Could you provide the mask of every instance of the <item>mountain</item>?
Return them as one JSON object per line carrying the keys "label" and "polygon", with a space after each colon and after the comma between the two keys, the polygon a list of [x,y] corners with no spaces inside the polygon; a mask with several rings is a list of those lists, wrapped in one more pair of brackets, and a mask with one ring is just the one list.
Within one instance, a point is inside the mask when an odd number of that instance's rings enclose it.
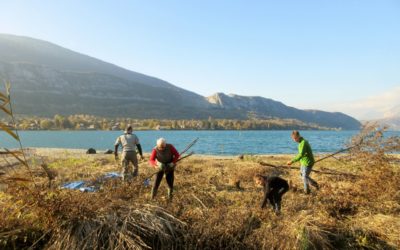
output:
{"label": "mountain", "polygon": [[287,119],[295,119],[310,123],[314,123],[322,126],[349,129],[354,129],[359,128],[360,124],[358,121],[351,117],[342,113],[337,112],[333,113],[315,110],[302,110],[287,106],[280,102],[261,97],[251,97],[235,95],[226,95],[222,93],[218,93],[207,98],[209,102],[214,104],[223,109],[228,110],[237,110],[242,113],[245,112],[250,113],[253,117],[262,118],[272,118],[277,117]]}
{"label": "mountain", "polygon": [[353,118],[341,113],[332,113],[313,110],[301,110],[290,107],[273,100],[261,97],[247,97],[235,95],[227,95],[219,93],[207,98],[190,91],[180,88],[160,79],[131,71],[86,55],[81,54],[42,40],[12,35],[0,34],[0,78],[10,80],[12,84],[12,96],[14,104],[14,110],[16,114],[46,116],[78,114],[90,114],[111,117],[122,117],[168,119],[207,119],[208,117],[233,119],[262,118],[287,118],[334,128],[353,129],[359,128],[360,123]]}
{"label": "mountain", "polygon": [[395,130],[400,131],[400,105],[397,105],[385,113],[385,117],[381,119],[375,120],[374,121],[379,123],[380,125],[384,125],[389,127],[390,130]]}
{"label": "mountain", "polygon": [[390,130],[393,130],[400,131],[400,116],[393,116],[395,117],[380,119],[382,120],[378,120],[379,124],[388,126]]}
{"label": "mountain", "polygon": [[84,55],[75,52],[47,42],[31,38],[9,35],[0,35],[0,77],[11,80],[15,101],[19,102],[16,106],[16,113],[44,115],[51,115],[55,113],[72,114],[83,112],[98,115],[118,115],[167,118],[169,116],[174,116],[179,118],[188,117],[192,112],[193,108],[198,109],[201,115],[202,109],[207,109],[211,106],[202,96],[175,86],[165,81],[121,68],[112,64]]}

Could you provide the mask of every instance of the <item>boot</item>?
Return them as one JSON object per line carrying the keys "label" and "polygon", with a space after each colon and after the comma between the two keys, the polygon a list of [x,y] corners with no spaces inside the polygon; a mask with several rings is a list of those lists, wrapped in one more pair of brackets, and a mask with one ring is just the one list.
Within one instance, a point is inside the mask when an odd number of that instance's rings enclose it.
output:
{"label": "boot", "polygon": [[137,177],[138,175],[138,170],[139,169],[135,168],[132,174],[133,177]]}
{"label": "boot", "polygon": [[168,192],[167,196],[168,200],[172,200],[173,194],[173,190],[170,188],[168,188]]}
{"label": "boot", "polygon": [[274,210],[276,215],[279,215],[280,213],[281,206],[280,202],[276,202],[275,205],[275,209]]}
{"label": "boot", "polygon": [[126,173],[125,172],[122,176],[122,181],[124,182],[128,182],[129,183],[130,182],[132,177],[128,174]]}
{"label": "boot", "polygon": [[151,192],[151,199],[154,199],[157,193],[157,192],[158,191],[153,188]]}

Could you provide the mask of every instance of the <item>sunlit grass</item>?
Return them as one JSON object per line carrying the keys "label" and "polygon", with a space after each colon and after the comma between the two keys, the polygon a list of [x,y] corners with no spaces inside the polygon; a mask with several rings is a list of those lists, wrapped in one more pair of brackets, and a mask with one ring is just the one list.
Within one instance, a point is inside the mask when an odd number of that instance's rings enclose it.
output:
{"label": "sunlit grass", "polygon": [[[398,247],[400,243],[396,233],[399,229],[399,212],[398,191],[395,187],[400,182],[399,165],[388,168],[378,168],[372,171],[351,163],[345,164],[333,159],[319,163],[315,166],[316,170],[334,170],[344,173],[356,174],[356,177],[318,173],[312,175],[321,185],[321,190],[306,196],[302,191],[302,185],[298,169],[277,169],[260,165],[259,161],[279,165],[287,161],[289,156],[245,156],[243,160],[237,158],[199,157],[194,156],[181,162],[176,171],[175,195],[172,203],[168,203],[165,197],[167,192],[164,179],[155,202],[149,199],[150,188],[143,187],[143,179],[154,171],[145,161],[140,164],[140,176],[130,185],[115,181],[107,185],[104,190],[96,193],[82,193],[78,191],[60,190],[56,188],[52,190],[45,189],[46,178],[39,175],[35,177],[37,183],[43,183],[43,188],[34,189],[36,201],[25,198],[18,198],[7,192],[0,196],[2,207],[2,228],[23,228],[18,237],[33,237],[39,231],[44,233],[50,228],[58,228],[62,216],[63,223],[69,223],[70,218],[97,218],[114,211],[115,207],[135,206],[139,207],[144,204],[159,206],[178,219],[186,223],[185,235],[180,241],[181,247],[197,246],[197,248],[245,248],[249,249],[272,248],[355,248],[360,247],[383,248]],[[75,157],[60,159],[55,156],[46,158],[48,165],[59,174],[54,183],[56,187],[67,181],[78,180],[92,180],[106,172],[120,170],[119,165],[109,155],[75,155]],[[282,207],[282,215],[276,217],[271,208],[260,210],[262,191],[253,185],[252,178],[255,173],[270,174],[278,174],[292,183],[291,189],[284,197]],[[24,195],[29,195],[16,184],[10,186],[8,190]],[[45,201],[45,208],[59,211],[57,216],[51,212],[44,212],[39,205],[41,199]],[[376,185],[379,180],[384,180],[385,186]],[[240,190],[235,185],[236,181],[240,181]],[[35,239],[26,239],[31,243]],[[45,244],[46,236],[41,244]]]}

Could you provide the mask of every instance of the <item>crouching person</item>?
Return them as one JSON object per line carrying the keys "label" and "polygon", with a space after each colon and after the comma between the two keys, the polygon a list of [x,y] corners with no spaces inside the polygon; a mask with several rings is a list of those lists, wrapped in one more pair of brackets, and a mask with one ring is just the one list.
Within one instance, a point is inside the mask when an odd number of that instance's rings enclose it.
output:
{"label": "crouching person", "polygon": [[174,175],[175,165],[178,160],[180,156],[175,147],[171,144],[167,144],[165,138],[159,138],[157,141],[156,147],[152,150],[151,155],[149,161],[150,165],[158,169],[158,173],[156,175],[155,181],[151,193],[151,198],[154,199],[164,174],[166,175],[166,179],[168,186],[168,199],[171,200],[172,198],[173,191]]}
{"label": "crouching person", "polygon": [[289,190],[289,186],[287,181],[279,177],[273,176],[267,176],[259,175],[259,174],[254,177],[255,184],[258,186],[263,187],[264,193],[264,197],[261,206],[261,208],[265,208],[266,205],[268,201],[268,199],[270,203],[275,211],[276,215],[280,213],[282,197],[284,193],[285,193]]}

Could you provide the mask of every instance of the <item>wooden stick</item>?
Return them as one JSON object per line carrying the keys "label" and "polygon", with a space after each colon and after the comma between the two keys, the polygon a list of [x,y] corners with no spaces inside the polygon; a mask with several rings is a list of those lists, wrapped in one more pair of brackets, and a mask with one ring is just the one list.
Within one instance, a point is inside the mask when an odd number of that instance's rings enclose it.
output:
{"label": "wooden stick", "polygon": [[[314,164],[318,162],[322,161],[328,158],[333,157],[338,154],[344,152],[361,145],[362,141],[361,142],[353,146],[343,149],[337,151],[322,158],[317,160]],[[344,175],[348,176],[357,177],[357,175],[349,174],[336,171],[332,172],[322,171],[312,169],[313,172],[325,174],[338,175]],[[261,165],[266,166],[277,168],[284,168],[293,169],[297,169],[296,167],[286,166],[279,166],[263,162],[260,162]]]}
{"label": "wooden stick", "polygon": [[[178,162],[188,157],[189,157],[195,153],[193,151],[188,154],[178,159],[177,162]],[[149,179],[158,173],[159,171],[153,173],[152,174],[145,178],[145,180]]]}
{"label": "wooden stick", "polygon": [[192,192],[192,196],[204,207],[202,208],[208,209],[207,206],[205,206],[203,202],[194,194]]}
{"label": "wooden stick", "polygon": [[[180,155],[184,154],[184,153],[192,147],[199,139],[198,137],[190,143],[181,153],[180,151]],[[178,163],[181,159],[182,160],[194,154],[194,152],[193,151],[188,154],[184,156],[179,158],[177,161]],[[145,178],[145,180],[148,180],[149,179],[159,172],[159,171],[153,173],[152,174]]]}
{"label": "wooden stick", "polygon": [[359,144],[343,149],[337,151],[322,158],[315,161],[315,163],[322,161],[326,159],[334,156],[340,153],[347,151],[360,145],[361,144]]}
{"label": "wooden stick", "polygon": [[184,153],[192,147],[199,139],[198,137],[190,143],[181,153],[180,151],[180,155],[184,154]]}
{"label": "wooden stick", "polygon": [[[331,171],[333,170],[328,171],[324,171],[316,170],[312,169],[312,172],[321,173],[319,174],[337,175],[341,175],[353,177],[358,177],[358,176],[353,174],[340,172],[338,171]],[[297,170],[298,168],[296,167],[280,165],[280,166],[264,162],[259,162],[259,164],[263,166],[267,166],[279,169],[284,168],[292,170]]]}

